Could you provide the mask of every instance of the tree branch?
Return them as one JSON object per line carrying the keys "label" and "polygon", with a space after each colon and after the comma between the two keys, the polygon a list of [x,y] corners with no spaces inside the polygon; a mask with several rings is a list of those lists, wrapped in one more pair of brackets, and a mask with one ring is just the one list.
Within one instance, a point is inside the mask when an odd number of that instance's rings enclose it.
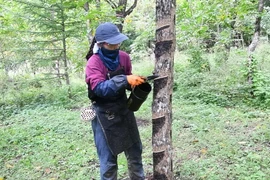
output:
{"label": "tree branch", "polygon": [[115,3],[113,1],[109,0],[104,0],[109,4],[110,4],[113,9],[116,9],[117,7]]}
{"label": "tree branch", "polygon": [[83,7],[86,12],[90,11],[89,10],[89,2],[86,2]]}
{"label": "tree branch", "polygon": [[137,5],[137,0],[134,0],[134,2],[132,6],[125,12],[125,17],[130,14],[133,10],[133,8],[134,10]]}

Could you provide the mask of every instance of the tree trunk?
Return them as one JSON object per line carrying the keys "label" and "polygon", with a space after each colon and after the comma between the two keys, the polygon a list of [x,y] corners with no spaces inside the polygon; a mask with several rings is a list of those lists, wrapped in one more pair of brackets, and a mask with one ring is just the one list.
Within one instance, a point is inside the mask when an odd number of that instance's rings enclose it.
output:
{"label": "tree trunk", "polygon": [[155,73],[159,75],[159,78],[155,79],[154,84],[153,93],[152,116],[153,133],[152,135],[153,157],[153,179],[162,180],[169,180],[173,179],[172,154],[172,100],[173,78],[174,55],[175,49],[175,9],[176,4],[175,0],[156,0],[156,34],[155,55],[156,59],[155,66]]}
{"label": "tree trunk", "polygon": [[117,6],[113,0],[105,0],[112,8],[113,9],[114,9],[116,13],[116,17],[120,19],[120,23],[118,24],[116,24],[120,32],[122,32],[123,28],[123,25],[125,17],[132,13],[132,12],[137,5],[137,1],[139,0],[134,0],[133,4],[128,8],[130,9],[127,9],[127,0],[120,0],[118,1],[118,5]]}
{"label": "tree trunk", "polygon": [[[249,68],[248,75],[248,81],[251,86],[253,83],[253,70],[252,66],[253,62],[253,53],[255,50],[258,44],[260,35],[260,28],[261,18],[261,14],[263,11],[264,4],[264,0],[259,0],[258,7],[258,13],[259,13],[257,17],[256,18],[255,26],[255,30],[252,41],[248,48],[248,70]],[[253,95],[252,91],[251,94]]]}
{"label": "tree trunk", "polygon": [[[87,36],[89,44],[91,44],[93,38],[91,34],[90,20],[88,18],[86,21],[86,26]],[[85,13],[89,13],[89,2],[86,2],[84,5],[84,10],[87,12]]]}
{"label": "tree trunk", "polygon": [[[90,20],[88,18],[86,21],[86,28],[88,41],[90,46],[94,43],[96,42],[93,42],[93,38],[94,38],[92,35],[92,29],[90,24],[91,24]],[[89,3],[90,2],[86,2],[83,7],[86,13],[88,14],[90,10]],[[99,10],[100,10],[100,0],[96,0],[96,9]]]}
{"label": "tree trunk", "polygon": [[[70,82],[68,70],[68,65],[67,54],[66,39],[67,38],[66,35],[65,19],[64,13],[64,9],[61,9],[61,16],[62,20],[61,24],[62,26],[62,37],[63,53],[64,69],[64,75],[66,82],[67,85],[70,85]],[[61,4],[63,8],[63,1],[61,1]]]}

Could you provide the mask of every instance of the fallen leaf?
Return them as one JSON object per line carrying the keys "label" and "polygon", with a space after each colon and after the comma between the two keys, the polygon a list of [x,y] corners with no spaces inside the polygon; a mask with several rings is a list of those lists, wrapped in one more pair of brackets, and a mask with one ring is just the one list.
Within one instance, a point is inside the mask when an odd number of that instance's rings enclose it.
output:
{"label": "fallen leaf", "polygon": [[246,144],[248,142],[242,141],[240,142],[237,143],[239,144]]}
{"label": "fallen leaf", "polygon": [[40,169],[41,171],[41,166],[37,166],[36,168],[35,166],[35,170],[39,171]]}
{"label": "fallen leaf", "polygon": [[208,150],[207,148],[203,148],[202,150],[201,148],[201,152],[202,154],[206,154]]}
{"label": "fallen leaf", "polygon": [[50,174],[51,173],[51,169],[50,168],[46,168],[45,171],[46,174]]}
{"label": "fallen leaf", "polygon": [[6,167],[9,168],[13,168],[14,166],[8,163],[7,165],[6,163]]}

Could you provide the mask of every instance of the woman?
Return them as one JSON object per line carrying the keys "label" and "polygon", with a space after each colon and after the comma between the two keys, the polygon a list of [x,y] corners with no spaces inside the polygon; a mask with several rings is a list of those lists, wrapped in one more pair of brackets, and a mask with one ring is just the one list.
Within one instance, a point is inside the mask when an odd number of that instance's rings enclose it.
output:
{"label": "woman", "polygon": [[120,32],[116,25],[107,22],[97,26],[95,37],[96,43],[93,51],[93,55],[88,59],[85,72],[86,72],[86,82],[88,86],[88,95],[96,112],[96,116],[94,120],[92,120],[92,127],[94,134],[94,138],[100,163],[100,175],[102,180],[113,180],[117,179],[117,155],[122,152],[125,153],[127,160],[130,179],[135,180],[139,180],[144,179],[144,174],[141,155],[142,153],[142,146],[134,113],[127,108],[127,102],[126,89],[130,89],[145,82],[145,78],[141,76],[132,75],[131,72],[132,69],[129,55],[125,52],[118,49],[123,41],[128,39],[128,37]]}

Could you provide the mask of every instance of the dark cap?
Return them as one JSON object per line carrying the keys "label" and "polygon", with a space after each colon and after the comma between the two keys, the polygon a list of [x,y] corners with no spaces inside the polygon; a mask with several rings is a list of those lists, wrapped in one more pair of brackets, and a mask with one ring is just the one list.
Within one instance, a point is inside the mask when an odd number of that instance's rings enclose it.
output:
{"label": "dark cap", "polygon": [[118,44],[128,39],[128,37],[120,32],[116,25],[113,24],[109,22],[107,22],[99,25],[96,30],[95,37],[97,42],[105,42],[111,44]]}

